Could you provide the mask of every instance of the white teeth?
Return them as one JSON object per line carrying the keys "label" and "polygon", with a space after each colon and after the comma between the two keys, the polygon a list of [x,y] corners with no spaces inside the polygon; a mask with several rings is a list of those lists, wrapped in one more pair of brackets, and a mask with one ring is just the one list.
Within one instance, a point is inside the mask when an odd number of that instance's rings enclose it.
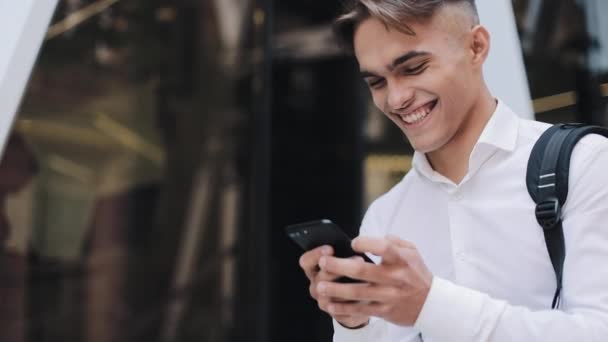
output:
{"label": "white teeth", "polygon": [[403,121],[409,124],[412,124],[422,120],[423,119],[430,113],[431,109],[427,107],[416,110],[415,112],[414,112],[407,115],[402,115],[401,118]]}

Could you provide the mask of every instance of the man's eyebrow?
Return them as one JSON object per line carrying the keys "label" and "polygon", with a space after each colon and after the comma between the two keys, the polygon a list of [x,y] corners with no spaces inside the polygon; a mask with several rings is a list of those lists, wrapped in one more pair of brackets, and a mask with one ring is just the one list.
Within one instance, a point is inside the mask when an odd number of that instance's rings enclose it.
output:
{"label": "man's eyebrow", "polygon": [[429,52],[421,51],[411,51],[394,59],[392,63],[388,68],[388,69],[392,71],[400,65],[406,62],[411,59],[421,56],[427,56],[431,54]]}
{"label": "man's eyebrow", "polygon": [[[404,54],[394,59],[390,66],[386,67],[391,71],[395,69],[400,65],[406,62],[411,59],[422,56],[430,56],[431,53],[424,51],[418,51],[414,50]],[[372,72],[364,70],[360,70],[360,77],[364,78],[371,77],[380,77]]]}
{"label": "man's eyebrow", "polygon": [[379,76],[371,72],[363,70],[361,70],[360,73],[360,77],[362,78],[375,77],[379,77]]}

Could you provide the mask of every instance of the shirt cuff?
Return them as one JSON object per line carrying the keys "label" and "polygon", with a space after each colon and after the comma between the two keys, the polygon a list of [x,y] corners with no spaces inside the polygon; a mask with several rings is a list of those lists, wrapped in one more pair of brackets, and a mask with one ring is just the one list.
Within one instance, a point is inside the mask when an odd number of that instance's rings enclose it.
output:
{"label": "shirt cuff", "polygon": [[386,328],[386,323],[376,317],[372,317],[367,325],[358,329],[349,329],[341,325],[335,320],[333,320],[334,334],[334,342],[338,342],[375,341],[380,341],[384,337]]}
{"label": "shirt cuff", "polygon": [[428,296],[416,321],[414,327],[420,331],[424,337],[434,341],[478,341],[480,328],[491,317],[497,317],[496,313],[505,309],[507,303],[500,301],[491,301],[489,297],[482,293],[453,283],[435,276],[432,283]]}

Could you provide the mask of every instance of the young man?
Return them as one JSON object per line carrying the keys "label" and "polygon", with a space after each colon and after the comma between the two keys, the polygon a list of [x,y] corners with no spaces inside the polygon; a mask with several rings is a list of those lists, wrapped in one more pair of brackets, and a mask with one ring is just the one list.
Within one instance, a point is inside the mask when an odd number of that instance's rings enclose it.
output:
{"label": "young man", "polygon": [[[528,194],[525,183],[526,165],[533,145],[548,125],[518,118],[504,103],[493,97],[484,83],[482,68],[490,47],[490,38],[486,29],[479,25],[474,0],[355,0],[351,11],[338,20],[338,28],[351,43],[363,77],[378,108],[401,129],[415,149],[413,168],[401,182],[371,205],[363,221],[359,236],[353,243],[354,249],[374,256],[376,265],[353,259],[334,258],[330,247],[324,246],[304,254],[299,262],[311,282],[310,291],[322,310],[334,317],[335,341],[420,341],[431,342],[480,341],[608,341],[608,268],[603,265],[608,258],[608,227],[608,143],[599,136],[587,136],[576,146],[571,160],[569,197],[563,209],[566,254],[560,310],[550,310],[556,286],[555,276],[545,244],[543,233],[534,216],[535,205]],[[365,283],[343,284],[332,281],[341,275],[359,279]]]}

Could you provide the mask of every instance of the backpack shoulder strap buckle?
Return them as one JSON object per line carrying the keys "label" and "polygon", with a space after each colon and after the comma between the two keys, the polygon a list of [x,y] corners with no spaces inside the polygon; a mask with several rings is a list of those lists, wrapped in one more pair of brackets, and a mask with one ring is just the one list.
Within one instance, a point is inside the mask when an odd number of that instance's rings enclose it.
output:
{"label": "backpack shoulder strap buckle", "polygon": [[535,214],[536,218],[541,227],[545,230],[549,230],[557,226],[557,225],[561,220],[561,206],[559,200],[555,197],[550,197],[540,202],[536,205]]}

